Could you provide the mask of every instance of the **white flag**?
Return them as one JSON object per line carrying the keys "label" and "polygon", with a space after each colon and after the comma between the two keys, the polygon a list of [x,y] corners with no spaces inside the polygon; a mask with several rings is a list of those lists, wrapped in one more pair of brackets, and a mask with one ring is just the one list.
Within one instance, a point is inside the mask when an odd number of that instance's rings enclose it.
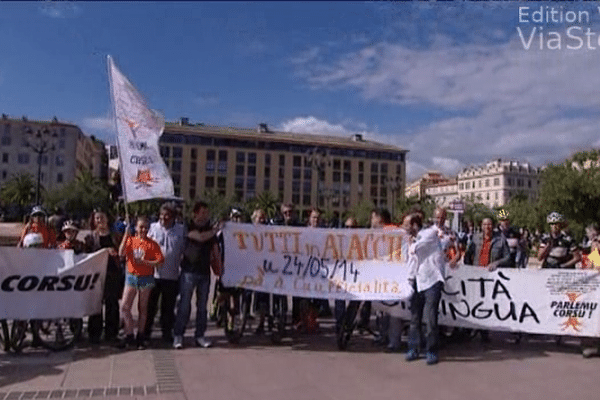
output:
{"label": "white flag", "polygon": [[130,202],[152,198],[173,197],[174,193],[173,182],[168,170],[160,155],[158,141],[164,129],[164,119],[157,113],[149,109],[145,101],[141,95],[122,73],[118,70],[110,56],[108,57],[111,91],[117,134],[121,173],[121,180],[125,202]]}

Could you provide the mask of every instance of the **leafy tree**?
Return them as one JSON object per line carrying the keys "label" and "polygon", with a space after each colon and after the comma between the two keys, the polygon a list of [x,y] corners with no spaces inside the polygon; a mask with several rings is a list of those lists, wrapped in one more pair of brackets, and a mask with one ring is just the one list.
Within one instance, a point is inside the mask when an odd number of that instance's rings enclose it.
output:
{"label": "leafy tree", "polygon": [[10,180],[6,181],[0,189],[0,197],[3,203],[9,205],[14,205],[17,207],[19,215],[25,216],[26,208],[34,203],[36,194],[36,182],[31,174],[26,173],[19,175],[13,176]]}
{"label": "leafy tree", "polygon": [[279,202],[277,197],[270,191],[266,191],[261,193],[257,196],[247,201],[244,206],[246,212],[249,216],[255,209],[260,208],[266,212],[268,220],[276,217],[279,211],[279,207],[278,206]]}
{"label": "leafy tree", "polygon": [[351,217],[349,216],[355,217],[357,221],[359,226],[364,227],[368,226],[370,222],[370,216],[372,211],[375,207],[370,200],[363,200],[348,210],[346,214],[346,218]]}
{"label": "leafy tree", "polygon": [[578,237],[582,237],[584,228],[588,223],[600,221],[600,171],[600,167],[592,163],[588,168],[582,168],[586,161],[598,161],[598,150],[586,152],[579,152],[563,163],[558,165],[550,164],[542,173],[541,179],[540,200],[538,204],[540,211],[544,216],[553,211],[559,212],[565,216],[573,233]]}
{"label": "leafy tree", "polygon": [[[202,200],[207,203],[210,211],[212,220],[215,221],[219,219],[227,217],[233,207],[239,207],[239,206],[233,197],[229,197],[229,198],[215,190],[205,190],[203,194]],[[187,209],[192,211],[193,204]]]}
{"label": "leafy tree", "polygon": [[481,221],[485,218],[491,218],[494,220],[496,220],[495,212],[484,204],[482,203],[475,203],[468,199],[462,200],[465,204],[465,210],[463,216],[463,220],[470,220],[474,222],[475,227],[481,226]]}

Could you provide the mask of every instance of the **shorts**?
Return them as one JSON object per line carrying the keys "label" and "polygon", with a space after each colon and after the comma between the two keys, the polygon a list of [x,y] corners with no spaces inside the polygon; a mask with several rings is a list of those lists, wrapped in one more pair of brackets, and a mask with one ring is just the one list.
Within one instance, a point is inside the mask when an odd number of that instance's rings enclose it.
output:
{"label": "shorts", "polygon": [[131,274],[127,271],[125,282],[126,285],[132,287],[136,289],[145,289],[154,287],[155,283],[154,276],[140,276]]}

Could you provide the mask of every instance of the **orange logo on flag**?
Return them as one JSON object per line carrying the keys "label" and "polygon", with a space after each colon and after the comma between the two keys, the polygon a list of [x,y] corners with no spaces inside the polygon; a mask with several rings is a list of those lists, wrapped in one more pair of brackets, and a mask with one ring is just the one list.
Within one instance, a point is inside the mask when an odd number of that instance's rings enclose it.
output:
{"label": "orange logo on flag", "polygon": [[582,325],[576,317],[568,317],[567,321],[561,324],[562,328],[562,330],[565,330],[570,327],[574,329],[575,331],[579,332]]}
{"label": "orange logo on flag", "polygon": [[141,187],[142,186],[152,186],[152,183],[155,183],[157,180],[153,178],[150,169],[144,169],[142,170],[138,170],[137,173],[134,183],[138,184],[137,188]]}
{"label": "orange logo on flag", "polygon": [[133,136],[137,139],[137,136],[136,131],[139,126],[139,124],[134,121],[127,118],[123,118],[124,120],[127,124],[130,129]]}

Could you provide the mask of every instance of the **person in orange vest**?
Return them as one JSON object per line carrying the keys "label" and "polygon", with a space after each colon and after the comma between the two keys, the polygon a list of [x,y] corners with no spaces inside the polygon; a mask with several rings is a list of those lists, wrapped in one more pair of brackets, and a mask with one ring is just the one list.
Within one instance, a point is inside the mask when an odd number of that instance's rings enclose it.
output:
{"label": "person in orange vest", "polygon": [[38,233],[42,235],[43,239],[43,248],[52,248],[56,247],[56,237],[52,228],[45,223],[46,213],[41,206],[34,206],[31,212],[29,221],[24,228],[19,241],[16,247],[23,247],[23,241],[26,235],[30,233]]}

